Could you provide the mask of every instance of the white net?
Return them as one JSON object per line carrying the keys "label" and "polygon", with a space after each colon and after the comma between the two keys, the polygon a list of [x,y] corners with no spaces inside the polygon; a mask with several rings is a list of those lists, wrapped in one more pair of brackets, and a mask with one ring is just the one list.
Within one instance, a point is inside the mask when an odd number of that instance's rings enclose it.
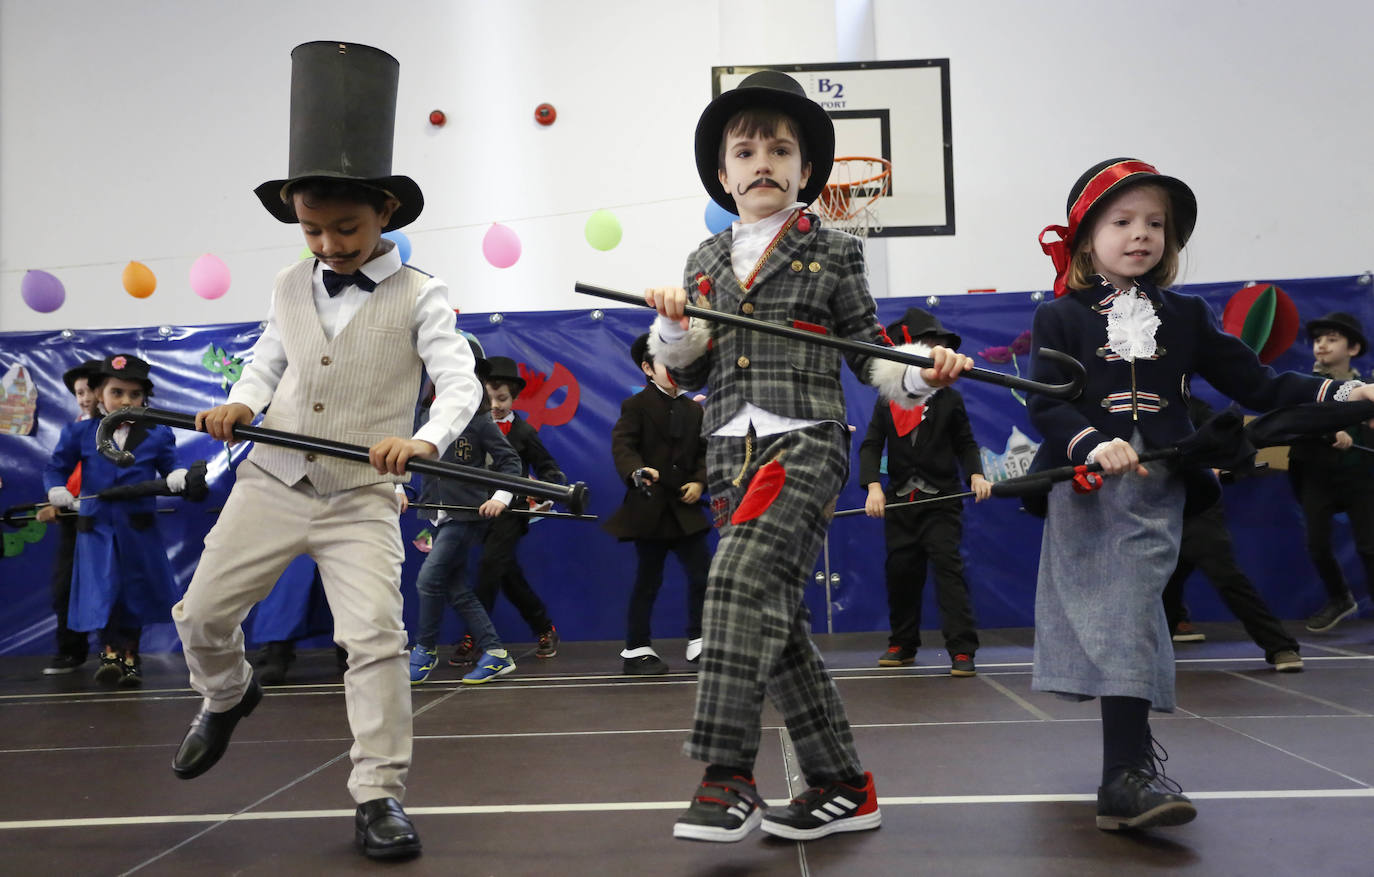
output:
{"label": "white net", "polygon": [[877,199],[888,194],[891,176],[891,162],[873,157],[836,157],[828,182],[817,201],[817,211],[829,227],[835,228],[863,237],[883,229],[876,205]]}

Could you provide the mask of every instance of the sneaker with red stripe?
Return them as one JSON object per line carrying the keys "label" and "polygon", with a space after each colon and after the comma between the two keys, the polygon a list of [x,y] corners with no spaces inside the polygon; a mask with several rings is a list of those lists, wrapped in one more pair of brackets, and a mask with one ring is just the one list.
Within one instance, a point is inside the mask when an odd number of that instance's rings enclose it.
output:
{"label": "sneaker with red stripe", "polygon": [[761,829],[768,834],[793,840],[808,840],[820,838],[833,833],[874,829],[882,825],[872,773],[866,771],[864,787],[854,787],[838,781],[809,789],[793,800],[784,812],[770,811],[763,818]]}
{"label": "sneaker with red stripe", "polygon": [[673,833],[674,838],[719,842],[734,842],[742,839],[760,824],[766,807],[753,782],[737,774],[727,779],[703,779],[688,809],[675,823]]}

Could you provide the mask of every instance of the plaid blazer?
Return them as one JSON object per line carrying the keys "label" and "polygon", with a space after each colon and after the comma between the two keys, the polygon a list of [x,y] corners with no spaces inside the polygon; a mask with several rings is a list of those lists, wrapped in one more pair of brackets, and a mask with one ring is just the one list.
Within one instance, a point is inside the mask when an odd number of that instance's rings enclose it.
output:
{"label": "plaid blazer", "polygon": [[[867,285],[861,239],[849,234],[820,227],[819,220],[808,215],[809,229],[803,232],[794,224],[777,244],[746,291],[736,277],[731,262],[732,232],[728,229],[703,242],[687,259],[683,282],[694,305],[803,329],[878,344],[886,344]],[[689,365],[669,370],[679,385],[691,390],[710,385],[702,431],[708,436],[727,422],[746,401],[784,417],[847,422],[840,372],[841,353],[833,349],[712,322],[708,350]],[[860,380],[870,384],[870,356],[842,354]]]}

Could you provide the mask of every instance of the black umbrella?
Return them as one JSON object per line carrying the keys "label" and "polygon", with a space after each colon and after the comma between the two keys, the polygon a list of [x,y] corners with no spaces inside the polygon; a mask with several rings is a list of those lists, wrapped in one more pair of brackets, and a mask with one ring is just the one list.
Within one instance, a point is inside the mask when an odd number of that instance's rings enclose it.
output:
{"label": "black umbrella", "polygon": [[[507,508],[501,514],[536,518],[560,518],[574,520],[598,521],[598,516],[587,514],[572,514],[560,512]],[[475,506],[453,505],[438,503],[411,502],[408,507],[413,510],[428,510],[450,512],[465,512],[478,513],[481,507]]]}
{"label": "black umbrella", "polygon": [[[159,478],[106,488],[94,494],[80,496],[80,500],[96,498],[109,501],[122,501],[151,496],[177,496],[193,502],[203,501],[208,495],[206,476],[207,465],[205,461],[197,460],[188,468],[184,490],[177,494],[169,488],[165,478]],[[11,506],[0,517],[0,521],[11,526],[20,526],[19,522],[25,522],[35,519],[36,515],[24,515],[25,512],[33,512],[50,504],[44,501]],[[75,511],[57,513],[61,518],[78,515]]]}

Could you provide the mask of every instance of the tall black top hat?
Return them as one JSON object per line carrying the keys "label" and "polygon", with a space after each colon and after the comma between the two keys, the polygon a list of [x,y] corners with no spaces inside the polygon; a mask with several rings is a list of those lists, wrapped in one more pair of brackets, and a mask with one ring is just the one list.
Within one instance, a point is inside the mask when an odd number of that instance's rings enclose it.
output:
{"label": "tall black top hat", "polygon": [[934,335],[941,337],[943,346],[957,351],[963,340],[959,334],[944,328],[937,317],[931,313],[920,308],[911,307],[899,319],[887,327],[886,331],[891,341],[895,344],[907,343],[923,335]]}
{"label": "tall black top hat", "polygon": [[809,204],[819,196],[829,178],[834,157],[835,139],[833,122],[821,106],[806,96],[805,90],[795,79],[779,71],[764,70],[749,75],[735,88],[716,97],[703,112],[698,122],[695,135],[695,155],[700,178],[712,200],[732,214],[738,210],[731,196],[719,181],[719,152],[726,123],[739,111],[748,108],[767,108],[782,112],[795,122],[805,143],[805,160],[812,164],[807,186],[800,190],[797,200]]}
{"label": "tall black top hat", "polygon": [[401,202],[384,230],[400,228],[417,218],[423,207],[423,195],[417,184],[408,177],[390,173],[400,63],[388,53],[367,45],[323,41],[300,44],[292,52],[290,152],[287,178],[267,181],[253,190],[270,214],[285,223],[298,221],[285,189],[291,184],[311,177],[352,181],[387,191]]}
{"label": "tall black top hat", "polygon": [[75,381],[79,378],[85,377],[89,379],[100,371],[102,360],[89,360],[64,372],[63,380],[70,393],[75,393]]}
{"label": "tall black top hat", "polygon": [[1369,352],[1369,347],[1360,321],[1352,315],[1344,312],[1332,312],[1320,318],[1308,322],[1307,329],[1309,338],[1314,339],[1319,335],[1333,330],[1346,337],[1350,343],[1359,343],[1361,355]]}
{"label": "tall black top hat", "polygon": [[506,383],[511,386],[513,395],[517,395],[526,385],[526,380],[520,376],[517,363],[511,358],[503,356],[491,356],[487,360],[489,370],[483,380],[487,382],[500,383]]}
{"label": "tall black top hat", "polygon": [[153,383],[150,378],[150,365],[146,361],[129,354],[114,354],[101,361],[93,374],[97,376],[112,377],[142,384],[148,397],[153,394]]}
{"label": "tall black top hat", "polygon": [[636,365],[639,366],[649,360],[648,353],[648,349],[649,333],[646,332],[635,338],[631,344],[630,349],[630,354]]}
{"label": "tall black top hat", "polygon": [[[1171,203],[1170,220],[1173,224],[1180,249],[1186,244],[1195,227],[1197,212],[1196,199],[1191,189],[1179,179],[1159,174],[1155,167],[1143,161],[1125,157],[1109,159],[1096,164],[1081,175],[1070,191],[1067,202],[1067,226],[1050,225],[1040,235],[1042,250],[1052,258],[1057,274],[1055,286],[1056,297],[1068,291],[1065,282],[1079,228],[1090,226],[1094,208],[1131,186],[1148,183],[1160,186],[1167,192]],[[1050,231],[1056,232],[1062,240],[1047,243],[1043,236]]]}

